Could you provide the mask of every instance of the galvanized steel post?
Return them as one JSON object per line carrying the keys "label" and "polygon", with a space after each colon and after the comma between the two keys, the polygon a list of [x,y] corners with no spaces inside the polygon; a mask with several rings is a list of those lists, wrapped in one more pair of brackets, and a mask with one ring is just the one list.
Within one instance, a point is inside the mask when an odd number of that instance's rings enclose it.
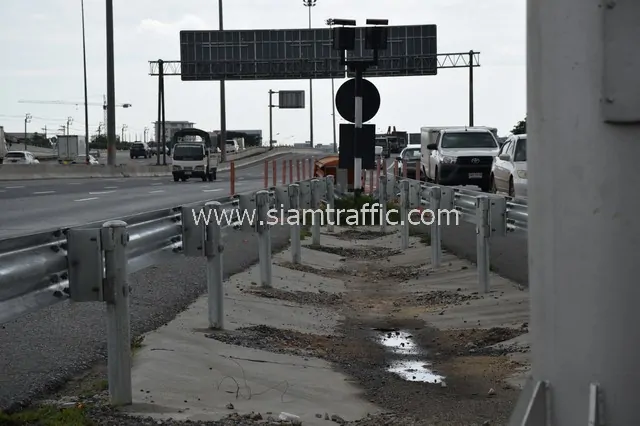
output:
{"label": "galvanized steel post", "polygon": [[380,225],[382,234],[387,232],[387,212],[388,196],[387,192],[388,190],[387,186],[388,182],[387,174],[385,173],[379,177],[379,188],[378,192],[379,196],[379,201],[381,205]]}
{"label": "galvanized steel post", "polygon": [[321,194],[320,181],[317,179],[311,179],[311,209],[313,210],[312,219],[313,217],[312,228],[312,244],[316,246],[320,246],[320,235],[321,229],[322,213],[319,211],[321,198]]}
{"label": "galvanized steel post", "polygon": [[440,213],[441,205],[441,188],[436,186],[430,189],[430,196],[429,207],[433,216],[430,233],[431,257],[431,262],[434,267],[439,267],[441,264],[441,232],[440,221],[441,217]]}
{"label": "galvanized steel post", "polygon": [[290,206],[289,215],[294,219],[290,225],[291,241],[292,263],[297,264],[301,264],[301,238],[300,219],[299,184],[291,184],[289,187],[289,198]]}
{"label": "galvanized steel post", "polygon": [[490,227],[490,199],[486,196],[480,196],[476,198],[476,235],[478,280],[480,291],[488,294],[490,285],[489,281],[490,261],[490,245],[489,240],[491,232]]}
{"label": "galvanized steel post", "polygon": [[329,175],[325,179],[326,184],[327,212],[327,228],[328,232],[334,232],[335,218],[335,195],[334,176]]}
{"label": "galvanized steel post", "polygon": [[208,299],[208,315],[209,327],[213,329],[222,329],[224,325],[224,300],[223,277],[223,250],[224,252],[221,224],[217,218],[222,218],[222,210],[221,203],[216,201],[205,203],[205,210],[210,223],[206,224],[205,245],[205,253],[207,260],[206,273],[207,277]]}
{"label": "galvanized steel post", "polygon": [[257,192],[255,196],[256,200],[256,228],[258,235],[258,242],[261,283],[262,287],[272,287],[271,251],[271,244],[270,227],[268,223],[268,213],[270,206],[271,197],[268,191],[261,190]]}
{"label": "galvanized steel post", "polygon": [[400,183],[400,204],[401,210],[400,214],[401,234],[401,248],[406,250],[409,246],[409,215],[410,207],[409,190],[410,184],[409,180],[402,180]]}
{"label": "galvanized steel post", "polygon": [[129,286],[127,282],[127,263],[126,246],[128,242],[127,223],[117,220],[104,223],[101,232],[101,241],[105,254],[105,271],[104,292],[107,310],[108,380],[111,404],[117,406],[132,404],[131,371],[131,350],[130,327],[129,294]]}

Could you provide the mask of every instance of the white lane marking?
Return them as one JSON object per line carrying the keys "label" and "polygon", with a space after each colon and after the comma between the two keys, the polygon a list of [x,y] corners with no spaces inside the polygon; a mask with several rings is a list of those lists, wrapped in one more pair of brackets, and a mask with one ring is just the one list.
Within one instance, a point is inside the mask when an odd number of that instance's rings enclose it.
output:
{"label": "white lane marking", "polygon": [[81,182],[70,182],[72,183],[68,183],[68,185],[80,185],[83,183]]}
{"label": "white lane marking", "polygon": [[110,189],[108,190],[112,189],[116,189],[119,187],[115,186],[107,186],[109,187],[104,187],[104,189]]}
{"label": "white lane marking", "polygon": [[116,191],[98,191],[96,192],[89,192],[89,195],[98,195],[107,194],[115,192]]}
{"label": "white lane marking", "polygon": [[238,180],[241,181],[239,180],[243,180],[246,178],[242,177],[240,177],[236,179]]}
{"label": "white lane marking", "polygon": [[166,191],[164,190],[155,190],[153,191],[148,192],[150,193],[161,193]]}
{"label": "white lane marking", "polygon": [[76,202],[82,202],[86,201],[95,200],[99,198],[100,197],[89,197],[91,198],[86,198],[74,200]]}
{"label": "white lane marking", "polygon": [[7,192],[4,190],[0,190],[0,194],[1,193]]}
{"label": "white lane marking", "polygon": [[33,192],[33,195],[37,195],[50,194],[55,193],[55,191],[39,191],[37,192]]}
{"label": "white lane marking", "polygon": [[217,188],[219,189],[208,189],[202,191],[204,192],[216,192],[224,190],[221,188]]}
{"label": "white lane marking", "polygon": [[152,183],[151,186],[159,186],[164,185],[163,183]]}
{"label": "white lane marking", "polygon": [[5,189],[21,189],[25,187],[23,186],[9,186],[5,187]]}

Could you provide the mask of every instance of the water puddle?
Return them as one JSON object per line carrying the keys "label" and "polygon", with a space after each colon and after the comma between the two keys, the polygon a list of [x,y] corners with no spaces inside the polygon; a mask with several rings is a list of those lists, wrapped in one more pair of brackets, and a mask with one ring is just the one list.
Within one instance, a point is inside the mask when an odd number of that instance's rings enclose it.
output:
{"label": "water puddle", "polygon": [[417,344],[410,333],[405,331],[391,330],[383,330],[377,329],[377,339],[380,344],[397,357],[386,370],[397,375],[403,379],[409,381],[444,385],[445,377],[440,375],[434,371],[430,363],[420,358],[424,358],[425,354]]}
{"label": "water puddle", "polygon": [[429,383],[438,384],[443,383],[445,378],[432,370],[430,366],[422,361],[394,361],[387,370],[390,372],[396,374],[405,380],[409,381]]}

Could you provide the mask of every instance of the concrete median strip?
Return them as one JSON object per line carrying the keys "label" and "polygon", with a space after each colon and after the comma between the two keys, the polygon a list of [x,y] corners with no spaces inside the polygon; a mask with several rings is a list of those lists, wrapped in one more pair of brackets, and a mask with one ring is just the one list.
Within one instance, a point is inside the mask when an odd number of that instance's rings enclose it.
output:
{"label": "concrete median strip", "polygon": [[[54,179],[100,178],[159,177],[171,175],[171,166],[143,165],[126,165],[112,166],[76,164],[72,165],[42,164],[34,165],[24,165],[4,164],[0,165],[0,181],[23,180]],[[272,157],[288,153],[302,154],[306,153],[313,154],[314,150],[295,150],[288,148],[276,148],[272,151],[262,152],[256,155],[256,150],[250,150],[229,156],[229,161],[234,161],[237,167],[258,163]],[[229,162],[225,162],[219,167],[218,172],[228,171],[230,167]]]}

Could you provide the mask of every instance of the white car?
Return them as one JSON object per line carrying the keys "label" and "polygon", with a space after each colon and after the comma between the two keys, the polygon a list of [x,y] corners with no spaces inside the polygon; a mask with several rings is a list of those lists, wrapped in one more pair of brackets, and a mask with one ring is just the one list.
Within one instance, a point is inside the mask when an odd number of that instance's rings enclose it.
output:
{"label": "white car", "polygon": [[5,156],[4,162],[7,164],[39,164],[39,162],[31,152],[27,151],[9,151]]}
{"label": "white car", "polygon": [[514,198],[527,198],[527,156],[526,152],[527,138],[526,134],[509,136],[506,141],[494,162],[491,175],[492,181],[492,192],[496,193],[503,192]]}
{"label": "white car", "polygon": [[239,151],[239,147],[236,141],[234,140],[227,140],[226,143],[226,153],[230,153],[234,154],[238,152]]}
{"label": "white car", "polygon": [[425,176],[422,171],[421,160],[421,144],[411,144],[404,148],[396,159],[398,162],[398,176],[404,176],[403,168],[405,163],[407,167],[407,177],[410,179],[416,179],[418,176],[417,172],[417,167],[420,167],[420,179],[423,180]]}

